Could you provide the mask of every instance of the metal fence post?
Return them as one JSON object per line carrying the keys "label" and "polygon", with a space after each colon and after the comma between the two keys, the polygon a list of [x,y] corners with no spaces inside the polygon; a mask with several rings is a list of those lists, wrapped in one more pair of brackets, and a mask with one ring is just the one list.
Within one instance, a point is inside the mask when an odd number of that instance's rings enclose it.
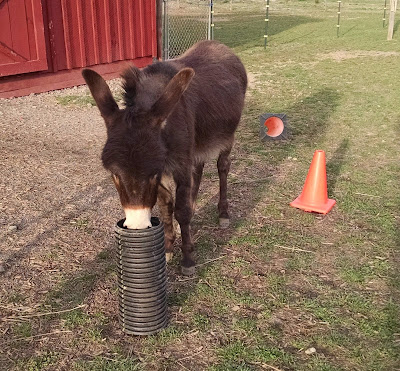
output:
{"label": "metal fence post", "polygon": [[209,39],[212,40],[214,40],[214,27],[213,18],[214,13],[213,0],[211,0],[210,3],[210,35]]}
{"label": "metal fence post", "polygon": [[385,0],[384,6],[383,21],[383,29],[385,26],[386,16],[387,4],[387,0]]}
{"label": "metal fence post", "polygon": [[168,47],[169,43],[168,36],[169,35],[168,28],[168,3],[167,5],[168,0],[163,0],[163,11],[164,15],[163,20],[164,25],[163,30],[163,60],[165,60],[169,59],[168,52]]}
{"label": "metal fence post", "polygon": [[266,7],[265,27],[264,40],[264,49],[266,49],[267,45],[268,32],[269,14],[269,8],[270,4],[269,0],[264,0],[267,2]]}

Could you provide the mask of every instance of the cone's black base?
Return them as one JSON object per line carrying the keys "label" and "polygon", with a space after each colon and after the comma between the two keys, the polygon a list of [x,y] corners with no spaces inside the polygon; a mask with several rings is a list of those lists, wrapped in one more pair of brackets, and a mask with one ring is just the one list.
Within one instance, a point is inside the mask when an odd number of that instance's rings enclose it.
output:
{"label": "cone's black base", "polygon": [[115,235],[117,255],[117,269],[119,300],[119,321],[124,333],[138,335],[151,335],[163,329],[167,324],[166,266],[164,236],[164,224],[157,218],[151,218],[152,227],[147,229],[135,230],[123,228],[124,219],[119,221],[115,227]]}

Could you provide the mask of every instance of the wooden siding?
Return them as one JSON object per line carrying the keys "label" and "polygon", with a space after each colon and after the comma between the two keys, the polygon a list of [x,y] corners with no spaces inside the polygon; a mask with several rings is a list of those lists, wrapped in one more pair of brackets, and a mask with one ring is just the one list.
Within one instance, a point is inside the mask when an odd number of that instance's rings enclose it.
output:
{"label": "wooden siding", "polygon": [[[107,71],[108,77],[115,77],[123,69],[124,61],[130,61],[141,68],[159,56],[160,25],[158,24],[157,11],[160,11],[160,0],[0,0],[0,97],[18,96],[81,84],[83,80],[80,75],[80,70],[85,67],[92,67],[100,71]],[[19,21],[17,29],[11,27],[11,23],[17,25],[14,12],[17,6],[19,10]],[[5,51],[4,44],[19,46],[16,52]],[[26,62],[30,62],[30,68],[21,68]],[[11,60],[13,68],[7,70]],[[26,14],[20,13],[23,8]],[[105,70],[104,65],[110,65]]]}
{"label": "wooden siding", "polygon": [[0,77],[5,76],[36,71],[47,70],[47,64],[43,17],[41,4],[41,0],[4,0],[0,2]]}
{"label": "wooden siding", "polygon": [[50,38],[54,40],[51,46],[52,60],[52,71],[57,71],[114,62],[124,60],[133,60],[137,58],[156,56],[157,50],[156,7],[155,1],[137,0],[47,0],[47,7],[49,18],[53,20],[50,30]]}

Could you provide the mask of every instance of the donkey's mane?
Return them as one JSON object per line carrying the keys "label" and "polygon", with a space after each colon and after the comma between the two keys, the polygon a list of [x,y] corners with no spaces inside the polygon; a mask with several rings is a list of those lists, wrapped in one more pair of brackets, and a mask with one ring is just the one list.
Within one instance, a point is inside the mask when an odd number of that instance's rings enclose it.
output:
{"label": "donkey's mane", "polygon": [[137,86],[140,81],[146,78],[151,78],[155,80],[158,78],[165,81],[171,80],[179,70],[176,66],[169,62],[158,62],[158,61],[154,63],[141,70],[140,70],[135,67],[130,67],[124,70],[121,76],[123,79],[122,87],[124,91],[123,96],[126,107],[135,108],[135,98],[137,94]]}
{"label": "donkey's mane", "polygon": [[179,69],[171,62],[157,62],[159,61],[147,66],[143,71],[144,73],[149,74],[162,74],[167,76],[171,79],[178,71]]}

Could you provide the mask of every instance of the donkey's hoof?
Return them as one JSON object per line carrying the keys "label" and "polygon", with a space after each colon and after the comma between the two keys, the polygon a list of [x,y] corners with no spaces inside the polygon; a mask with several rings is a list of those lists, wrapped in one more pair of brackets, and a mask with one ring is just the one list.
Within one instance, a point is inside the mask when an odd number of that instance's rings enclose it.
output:
{"label": "donkey's hoof", "polygon": [[219,224],[220,228],[225,229],[229,227],[230,223],[230,219],[226,218],[219,218]]}
{"label": "donkey's hoof", "polygon": [[164,255],[166,255],[166,261],[167,263],[171,261],[173,257],[173,253],[172,252],[168,252]]}
{"label": "donkey's hoof", "polygon": [[194,266],[187,267],[183,266],[181,266],[181,269],[182,275],[187,276],[192,276],[194,275],[196,271],[196,267]]}

